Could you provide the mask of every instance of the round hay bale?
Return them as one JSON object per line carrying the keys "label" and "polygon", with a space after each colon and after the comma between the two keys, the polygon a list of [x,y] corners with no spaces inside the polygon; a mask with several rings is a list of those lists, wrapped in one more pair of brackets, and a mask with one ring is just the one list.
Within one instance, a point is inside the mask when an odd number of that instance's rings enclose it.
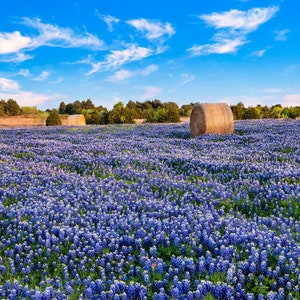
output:
{"label": "round hay bale", "polygon": [[196,103],[193,107],[190,119],[190,126],[191,136],[195,137],[202,134],[207,134],[211,133],[220,134],[232,134],[234,131],[234,122],[233,115],[231,109],[227,104],[223,103]]}
{"label": "round hay bale", "polygon": [[67,125],[70,126],[82,126],[86,125],[86,121],[84,115],[82,114],[78,114],[74,115],[69,115],[67,121]]}

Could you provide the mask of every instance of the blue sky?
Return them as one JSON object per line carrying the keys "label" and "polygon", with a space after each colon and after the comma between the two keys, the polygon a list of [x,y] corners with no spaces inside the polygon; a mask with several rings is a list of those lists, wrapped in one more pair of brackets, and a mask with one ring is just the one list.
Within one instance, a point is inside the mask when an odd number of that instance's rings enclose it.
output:
{"label": "blue sky", "polygon": [[20,0],[0,1],[0,98],[6,100],[13,98],[22,106],[36,106],[40,109],[57,108],[62,100],[66,103],[90,98],[96,105],[102,105],[110,109],[118,100],[126,104],[129,100],[142,101],[158,99],[163,102],[174,101],[180,106],[192,102],[225,102],[229,104],[235,104],[241,101],[247,106],[259,104],[272,105],[279,103],[285,106],[300,105],[300,25],[298,0],[267,0],[263,1],[249,0],[116,0],[54,0],[50,1]]}

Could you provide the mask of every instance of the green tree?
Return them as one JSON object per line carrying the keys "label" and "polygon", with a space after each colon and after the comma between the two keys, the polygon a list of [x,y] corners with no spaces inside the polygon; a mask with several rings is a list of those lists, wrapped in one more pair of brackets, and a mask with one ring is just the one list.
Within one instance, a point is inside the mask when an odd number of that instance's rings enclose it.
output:
{"label": "green tree", "polygon": [[262,106],[261,111],[261,118],[266,119],[270,118],[270,109],[269,107],[265,105],[266,106]]}
{"label": "green tree", "polygon": [[293,119],[295,119],[300,117],[300,106],[295,106],[297,107],[290,107],[289,110],[289,117]]}
{"label": "green tree", "polygon": [[62,101],[59,106],[59,113],[61,114],[65,114],[66,112],[66,104]]}
{"label": "green tree", "polygon": [[99,110],[101,114],[100,123],[98,124],[109,124],[109,120],[108,119],[109,113],[107,109],[106,108],[102,108],[102,109],[97,108],[98,112]]}
{"label": "green tree", "polygon": [[156,122],[158,122],[155,119],[155,112],[153,108],[150,108],[148,109],[144,112],[143,117],[144,118],[147,120],[145,121],[151,123]]}
{"label": "green tree", "polygon": [[182,105],[179,110],[179,113],[180,117],[190,117],[192,111],[193,105],[191,102],[190,104],[186,105]]}
{"label": "green tree", "polygon": [[248,107],[247,109],[246,107],[243,117],[243,119],[259,119],[259,115],[257,111],[254,107]]}
{"label": "green tree", "polygon": [[159,123],[167,122],[166,121],[166,109],[162,107],[160,107],[154,111],[153,109],[151,110],[155,112],[154,113],[152,122]]}
{"label": "green tree", "polygon": [[0,116],[5,116],[5,100],[1,100],[0,103]]}
{"label": "green tree", "polygon": [[279,118],[281,117],[281,113],[283,109],[283,107],[279,104],[277,104],[271,107],[270,117],[273,118]]}
{"label": "green tree", "polygon": [[117,102],[119,103],[115,104],[111,112],[109,113],[108,120],[110,124],[123,124],[128,123],[126,124],[132,123],[130,124],[134,123],[134,116],[129,108],[123,106],[125,105],[121,102]]}
{"label": "green tree", "polygon": [[73,103],[70,103],[66,105],[65,113],[71,115],[76,114],[76,108]]}
{"label": "green tree", "polygon": [[281,112],[281,118],[289,118],[290,116],[290,109],[286,107],[285,106]]}
{"label": "green tree", "polygon": [[242,120],[244,118],[245,108],[243,103],[241,102],[240,102],[236,105],[231,106],[231,111],[232,109],[233,116],[235,120]]}
{"label": "green tree", "polygon": [[61,119],[56,109],[52,109],[47,118],[46,119],[46,126],[52,126],[61,125],[62,123]]}
{"label": "green tree", "polygon": [[163,106],[163,104],[160,100],[156,99],[152,101],[152,108],[156,110],[156,109],[164,107]]}
{"label": "green tree", "polygon": [[82,101],[81,104],[82,109],[95,109],[95,106],[91,100],[92,99],[87,99],[86,101]]}
{"label": "green tree", "polygon": [[165,110],[165,122],[172,123],[176,123],[180,121],[179,110],[179,109],[178,105],[174,102],[169,102],[164,106]]}
{"label": "green tree", "polygon": [[6,101],[4,109],[6,115],[11,116],[16,116],[20,114],[21,110],[18,104],[15,100],[11,99],[10,99]]}
{"label": "green tree", "polygon": [[82,103],[78,100],[77,100],[73,102],[73,105],[75,109],[75,112],[76,114],[80,114],[82,112],[83,106],[82,108]]}
{"label": "green tree", "polygon": [[38,111],[37,106],[32,106],[34,107],[28,106],[23,106],[25,107],[21,107],[21,114],[25,116],[34,116],[38,114]]}
{"label": "green tree", "polygon": [[129,110],[130,115],[131,113],[132,119],[136,119],[140,118],[138,111],[138,109],[135,103],[131,100],[127,103],[127,104],[125,108]]}
{"label": "green tree", "polygon": [[110,112],[108,118],[110,124],[120,124],[125,123],[125,118],[126,117],[122,116],[122,109],[124,108],[124,104],[121,102],[119,102],[115,104],[113,108]]}

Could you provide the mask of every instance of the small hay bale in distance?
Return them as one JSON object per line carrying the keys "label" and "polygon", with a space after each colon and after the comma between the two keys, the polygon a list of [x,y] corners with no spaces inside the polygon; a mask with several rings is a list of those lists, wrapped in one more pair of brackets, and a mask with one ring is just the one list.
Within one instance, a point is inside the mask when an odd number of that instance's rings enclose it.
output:
{"label": "small hay bale in distance", "polygon": [[190,128],[191,136],[195,137],[202,134],[232,134],[234,131],[234,121],[232,112],[230,107],[225,103],[196,103],[193,107],[190,119]]}
{"label": "small hay bale in distance", "polygon": [[70,126],[82,126],[86,125],[86,120],[83,114],[76,114],[74,115],[69,115],[67,121],[67,125]]}

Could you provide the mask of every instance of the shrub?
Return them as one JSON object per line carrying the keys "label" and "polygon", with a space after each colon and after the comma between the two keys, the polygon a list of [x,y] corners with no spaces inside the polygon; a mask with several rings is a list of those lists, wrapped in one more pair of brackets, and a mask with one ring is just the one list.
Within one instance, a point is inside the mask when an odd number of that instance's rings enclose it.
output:
{"label": "shrub", "polygon": [[46,120],[46,126],[51,126],[62,125],[62,122],[60,117],[58,113],[55,109],[52,109],[52,110],[49,114]]}

